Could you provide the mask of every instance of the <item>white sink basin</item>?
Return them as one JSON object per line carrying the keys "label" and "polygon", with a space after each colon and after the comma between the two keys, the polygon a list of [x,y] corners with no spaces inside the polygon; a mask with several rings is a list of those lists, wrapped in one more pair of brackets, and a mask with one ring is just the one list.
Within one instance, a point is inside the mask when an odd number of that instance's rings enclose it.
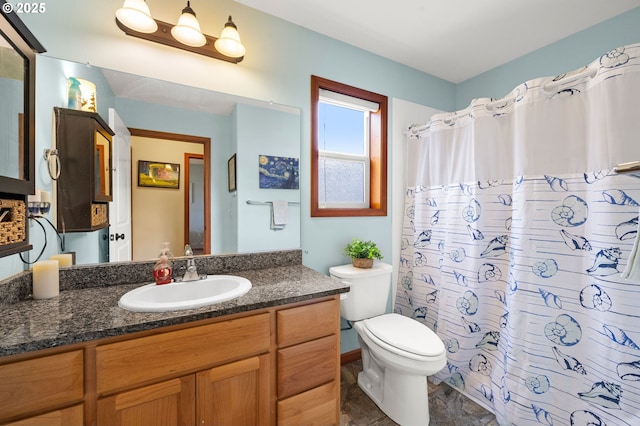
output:
{"label": "white sink basin", "polygon": [[176,282],[162,285],[148,284],[130,291],[121,297],[119,301],[119,306],[128,310],[140,312],[160,312],[191,309],[226,301],[239,297],[248,292],[252,286],[250,281],[242,277],[227,275],[209,275],[204,279],[196,281]]}

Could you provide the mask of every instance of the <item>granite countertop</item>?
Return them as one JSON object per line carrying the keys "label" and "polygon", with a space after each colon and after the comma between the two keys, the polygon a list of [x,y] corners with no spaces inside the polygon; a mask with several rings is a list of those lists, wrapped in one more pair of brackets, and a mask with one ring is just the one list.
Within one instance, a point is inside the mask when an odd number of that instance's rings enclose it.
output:
{"label": "granite countertop", "polygon": [[348,286],[302,265],[283,266],[234,272],[229,274],[245,277],[252,282],[252,288],[247,294],[233,300],[195,309],[158,313],[141,313],[128,311],[118,306],[118,300],[123,294],[144,284],[123,284],[100,287],[62,290],[57,298],[43,300],[27,299],[2,307],[0,314],[0,357],[141,331],[286,304],[347,292]]}

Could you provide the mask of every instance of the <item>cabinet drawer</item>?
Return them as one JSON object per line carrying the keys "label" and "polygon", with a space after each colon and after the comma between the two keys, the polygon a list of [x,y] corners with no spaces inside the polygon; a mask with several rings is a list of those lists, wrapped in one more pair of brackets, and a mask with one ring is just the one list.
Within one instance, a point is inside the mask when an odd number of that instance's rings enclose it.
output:
{"label": "cabinet drawer", "polygon": [[9,423],[5,426],[82,426],[84,423],[84,414],[82,405],[77,405],[72,407],[25,419],[20,421]]}
{"label": "cabinet drawer", "polygon": [[71,352],[18,362],[0,366],[0,420],[9,418],[23,413],[50,408],[82,400],[84,392],[83,355],[82,349]]}
{"label": "cabinet drawer", "polygon": [[339,303],[335,300],[329,300],[329,301],[277,311],[277,341],[279,346],[283,347],[315,339],[316,338],[338,333],[340,316],[339,311]]}
{"label": "cabinet drawer", "polygon": [[269,313],[246,317],[217,323],[99,346],[96,350],[97,382],[97,391],[99,395],[143,383],[198,370],[231,360],[268,351],[270,343],[270,328]]}
{"label": "cabinet drawer", "polygon": [[279,350],[277,358],[278,364],[278,398],[285,398],[334,380],[336,376],[336,372],[339,367],[338,362],[338,339],[335,334],[305,343]]}
{"label": "cabinet drawer", "polygon": [[278,426],[319,425],[337,425],[339,421],[339,400],[338,387],[335,381],[277,402],[277,422]]}

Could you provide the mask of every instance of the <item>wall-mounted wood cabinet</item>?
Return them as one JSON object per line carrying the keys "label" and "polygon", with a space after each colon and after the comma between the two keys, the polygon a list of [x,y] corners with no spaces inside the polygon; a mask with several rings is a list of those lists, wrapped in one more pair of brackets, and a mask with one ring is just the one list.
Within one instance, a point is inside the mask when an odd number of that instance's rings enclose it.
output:
{"label": "wall-mounted wood cabinet", "polygon": [[112,199],[112,137],[114,133],[103,119],[96,113],[60,108],[55,107],[56,146],[60,160],[60,176],[56,185],[57,201],[57,222],[58,230],[68,232],[80,232],[93,231],[109,226],[108,213],[108,204]]}

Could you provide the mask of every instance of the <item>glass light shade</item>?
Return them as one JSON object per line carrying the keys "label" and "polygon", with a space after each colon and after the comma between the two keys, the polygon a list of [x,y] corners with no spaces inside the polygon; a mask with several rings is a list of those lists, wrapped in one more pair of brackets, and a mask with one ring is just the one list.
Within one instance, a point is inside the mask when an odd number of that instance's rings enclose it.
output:
{"label": "glass light shade", "polygon": [[179,42],[189,46],[196,47],[203,46],[206,42],[206,38],[201,32],[199,23],[195,15],[190,11],[185,10],[190,7],[187,6],[180,17],[177,24],[171,29],[172,36]]}
{"label": "glass light shade", "polygon": [[222,31],[220,36],[215,43],[215,48],[221,53],[226,56],[234,58],[241,57],[246,53],[246,48],[242,45],[238,31],[230,16],[229,19]]}
{"label": "glass light shade", "polygon": [[122,8],[118,9],[116,12],[116,18],[124,25],[133,30],[144,33],[153,33],[158,29],[157,24],[151,16],[148,6],[144,0],[125,0]]}

